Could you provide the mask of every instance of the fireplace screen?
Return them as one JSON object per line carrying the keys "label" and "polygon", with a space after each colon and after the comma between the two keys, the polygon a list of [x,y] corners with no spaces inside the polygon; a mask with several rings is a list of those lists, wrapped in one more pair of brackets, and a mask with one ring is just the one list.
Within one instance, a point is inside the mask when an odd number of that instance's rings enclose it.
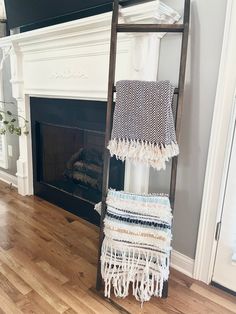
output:
{"label": "fireplace screen", "polygon": [[[102,193],[103,165],[103,155],[105,139],[106,111],[106,102],[101,101],[85,100],[59,99],[30,97],[31,115],[32,145],[33,151],[34,194],[39,196],[95,224],[99,224],[100,217],[94,209],[94,205],[101,201]],[[110,165],[110,173],[109,184],[111,188],[119,189],[123,189],[124,181],[124,163],[113,158],[112,157]]]}
{"label": "fireplace screen", "polygon": [[[66,192],[94,203],[101,201],[103,166],[104,133],[98,131],[75,128],[45,124],[42,123],[40,127],[41,149],[41,181],[46,183]],[[110,181],[112,187],[120,188],[123,178],[120,169],[120,163],[113,158],[111,161],[111,174]]]}

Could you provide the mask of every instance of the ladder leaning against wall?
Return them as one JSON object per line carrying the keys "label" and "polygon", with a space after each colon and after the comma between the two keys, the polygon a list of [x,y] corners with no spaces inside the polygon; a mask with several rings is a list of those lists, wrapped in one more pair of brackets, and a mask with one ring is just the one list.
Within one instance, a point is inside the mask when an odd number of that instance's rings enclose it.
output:
{"label": "ladder leaning against wall", "polygon": [[[111,29],[110,55],[109,66],[108,96],[106,120],[105,145],[103,175],[102,200],[101,220],[98,257],[97,276],[96,288],[98,291],[102,288],[101,265],[100,261],[101,247],[104,236],[104,226],[103,222],[106,212],[106,198],[109,185],[110,153],[107,148],[111,135],[113,116],[114,93],[116,92],[115,81],[116,54],[117,50],[117,35],[119,32],[126,33],[136,32],[143,33],[147,32],[176,33],[180,33],[182,36],[182,40],[179,75],[178,86],[175,90],[175,92],[177,99],[175,117],[176,140],[179,141],[182,114],[186,66],[188,40],[189,28],[190,4],[190,0],[185,0],[183,22],[182,24],[118,24],[119,9],[119,5],[123,6],[135,4],[141,1],[136,0],[124,1],[114,0],[113,9]],[[175,201],[176,181],[177,173],[178,157],[173,157],[172,162],[171,170],[169,195],[172,212],[174,209]],[[168,282],[165,282],[163,290],[162,297],[165,298],[168,296]]]}

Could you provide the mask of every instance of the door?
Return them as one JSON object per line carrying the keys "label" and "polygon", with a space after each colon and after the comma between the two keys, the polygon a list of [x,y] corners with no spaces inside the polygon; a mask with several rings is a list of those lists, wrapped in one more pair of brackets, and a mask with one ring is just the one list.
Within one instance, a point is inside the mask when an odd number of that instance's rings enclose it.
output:
{"label": "door", "polygon": [[224,194],[224,199],[222,211],[221,224],[218,229],[219,229],[219,233],[217,249],[214,269],[212,281],[236,293],[236,137],[235,126],[234,128],[234,134],[232,142],[231,150],[231,154],[228,167],[228,171]]}

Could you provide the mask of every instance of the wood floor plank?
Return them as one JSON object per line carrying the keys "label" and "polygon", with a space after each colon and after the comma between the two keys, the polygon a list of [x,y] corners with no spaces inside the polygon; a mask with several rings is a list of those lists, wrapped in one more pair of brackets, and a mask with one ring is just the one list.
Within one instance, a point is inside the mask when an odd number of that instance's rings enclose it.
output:
{"label": "wood floor plank", "polygon": [[72,281],[78,280],[84,285],[90,288],[91,284],[91,278],[96,275],[96,267],[88,262],[84,259],[78,255],[74,253],[73,254],[68,246],[53,241],[49,243],[45,243],[40,240],[36,242],[30,237],[26,237],[22,233],[20,239],[16,242],[15,247],[24,252],[32,259],[36,259],[41,260],[41,254],[43,249],[43,259],[52,266],[57,269]]}
{"label": "wood floor plank", "polygon": [[97,227],[37,197],[23,197],[4,183],[0,182],[0,313],[15,314],[22,313],[33,314],[55,314],[59,313],[68,314],[109,314],[113,313],[150,314],[235,314],[236,297],[229,297],[218,289],[209,287],[171,269],[171,277],[169,283],[169,297],[165,299],[153,298],[141,307],[139,302],[131,295],[124,299],[119,299],[114,297],[109,301],[95,291],[96,268],[98,239],[99,235]]}
{"label": "wood floor plank", "polygon": [[59,285],[57,280],[51,276],[50,276],[39,267],[32,261],[26,258],[28,257],[22,253],[15,248],[10,250],[9,255],[10,256],[19,263],[22,267],[26,267],[26,268],[29,272],[34,274],[35,278],[48,289],[52,290],[59,300],[61,300],[67,305],[67,309],[70,308],[81,312],[81,314],[86,313],[90,314],[94,314],[96,312],[92,310],[91,311],[90,307],[83,302],[72,295],[67,289],[62,289],[64,288],[60,285]]}
{"label": "wood floor plank", "polygon": [[14,287],[24,295],[25,295],[32,291],[32,288],[13,271],[6,265],[4,264],[0,264],[0,273],[4,275]]}
{"label": "wood floor plank", "polygon": [[9,230],[8,226],[5,226],[0,228],[0,247],[6,250],[12,248],[14,246],[14,242],[17,237],[17,232],[10,228]]}
{"label": "wood floor plank", "polygon": [[[14,211],[15,206],[21,210],[21,212],[17,214],[17,219],[20,219],[30,224],[32,228],[36,228],[39,235],[43,238],[47,238],[53,237],[55,241],[61,243],[66,244],[68,248],[83,257],[91,263],[96,265],[97,261],[97,256],[96,258],[97,250],[97,245],[95,241],[91,241],[87,238],[86,234],[81,234],[80,238],[76,234],[72,229],[67,227],[70,225],[67,220],[61,220],[57,219],[58,223],[53,222],[53,218],[47,213],[44,215],[42,215],[42,210],[40,207],[40,211],[32,214],[31,216],[26,207],[22,208],[22,204],[17,201],[13,200],[10,204],[9,209],[11,211],[12,215],[16,215],[15,210]],[[36,233],[36,230],[33,231]],[[37,208],[37,206],[34,207]],[[98,235],[97,238],[98,241]]]}
{"label": "wood floor plank", "polygon": [[[62,273],[71,281],[79,282],[84,286],[89,288],[91,285],[91,280],[96,274],[96,268],[88,263],[84,260],[78,256],[66,252],[66,249],[63,245],[59,246],[58,243],[46,244],[43,248],[37,246],[31,239],[22,237],[21,241],[16,243],[15,247],[30,256],[32,256],[32,259],[39,260],[39,261],[43,258],[49,264],[56,269]],[[41,254],[43,249],[43,255]]]}
{"label": "wood floor plank", "polygon": [[23,295],[16,289],[4,275],[0,274],[0,286],[3,291],[8,295],[11,300],[15,303],[21,299],[22,299]]}
{"label": "wood floor plank", "polygon": [[[37,304],[34,301],[31,293],[28,294],[30,295],[25,296],[24,299],[21,300],[17,302],[17,305],[18,307],[23,313],[28,314],[32,313],[37,314],[45,314],[46,312]],[[57,311],[56,313],[58,313]]]}
{"label": "wood floor plank", "polygon": [[42,260],[42,261],[35,262],[42,270],[50,276],[52,276],[58,283],[63,284],[64,284],[69,281],[69,279],[63,275],[60,271],[56,269],[46,262],[47,261]]}
{"label": "wood floor plank", "polygon": [[88,305],[89,308],[93,311],[98,314],[101,313],[106,314],[117,313],[113,307],[111,310],[111,308],[104,306],[104,304],[96,299],[93,295],[89,294],[89,293],[78,285],[69,282],[63,285],[75,298],[77,298],[84,303]]}
{"label": "wood floor plank", "polygon": [[[171,289],[169,289],[170,296],[169,300],[172,301],[176,306],[178,303],[178,310],[179,308],[182,312],[187,314],[194,308],[194,313],[199,314],[217,313],[218,314],[232,314],[233,312],[227,310],[227,309],[217,305],[216,303],[210,301],[206,302],[206,298],[198,294],[193,292],[189,289],[180,285],[171,279],[170,280]],[[194,307],[195,305],[196,307],[195,309]]]}
{"label": "wood floor plank", "polygon": [[[38,314],[58,314],[59,312],[54,309],[48,302],[37,293],[34,291],[32,291],[25,296],[25,298],[18,302],[17,301],[17,305],[23,313],[28,314],[33,314],[31,313]],[[66,312],[62,313],[64,314]]]}
{"label": "wood floor plank", "polygon": [[65,312],[63,313],[66,314],[79,314],[72,309],[69,309]]}
{"label": "wood floor plank", "polygon": [[209,289],[200,285],[195,283],[193,283],[190,289],[203,297],[208,299],[221,306],[222,306],[222,310],[224,308],[232,312],[232,313],[236,313],[236,301],[231,298],[230,299],[225,296],[221,296],[216,293],[215,289],[214,288],[214,292]]}
{"label": "wood floor plank", "polygon": [[[128,311],[128,312],[137,314],[150,313],[158,313],[162,314],[171,313],[171,312],[166,311],[166,306],[165,309],[160,308],[162,307],[157,306],[150,302],[145,302],[141,308],[141,306],[140,302],[137,302],[135,298],[131,295],[124,299],[118,299],[114,296],[112,296],[112,300],[117,303],[122,307]],[[158,302],[158,299],[156,299],[156,302]],[[182,313],[180,312],[175,312],[178,313]]]}
{"label": "wood floor plank", "polygon": [[0,287],[0,309],[6,314],[21,314],[22,312],[11,299],[5,291]]}
{"label": "wood floor plank", "polygon": [[43,284],[36,278],[34,273],[33,273],[23,265],[18,262],[17,259],[12,258],[11,253],[10,255],[9,251],[5,251],[0,248],[0,261],[8,265],[13,271],[17,272],[19,276],[23,279],[27,281],[28,285],[30,286],[50,304],[60,313],[62,313],[69,308],[61,299],[57,297],[53,290],[48,288]]}

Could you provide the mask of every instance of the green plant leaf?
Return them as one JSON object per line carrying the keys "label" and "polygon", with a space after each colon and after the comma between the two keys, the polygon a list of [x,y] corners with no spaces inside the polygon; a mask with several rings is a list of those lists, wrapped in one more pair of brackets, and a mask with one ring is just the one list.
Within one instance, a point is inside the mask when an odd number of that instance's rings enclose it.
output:
{"label": "green plant leaf", "polygon": [[22,132],[21,133],[21,129],[22,128],[18,127],[16,128],[15,129],[15,134],[19,136],[20,136]]}
{"label": "green plant leaf", "polygon": [[[30,122],[23,117],[19,115],[15,115],[10,111],[8,111],[0,110],[0,122],[6,126],[4,127],[2,127],[2,129],[0,125],[0,135],[3,135],[7,133],[14,134],[20,136],[22,135],[22,133],[26,135],[29,134],[28,128],[27,125]],[[18,126],[17,121],[19,119],[23,119],[25,123],[24,127],[22,127],[22,128]],[[10,119],[9,120],[5,119],[5,115],[8,115]],[[12,117],[15,116],[16,118]],[[1,103],[5,103],[6,102],[4,102]],[[11,115],[11,119],[10,117]]]}
{"label": "green plant leaf", "polygon": [[12,133],[13,135],[15,128],[13,124],[9,124],[11,125],[8,125],[8,129],[11,135]]}

